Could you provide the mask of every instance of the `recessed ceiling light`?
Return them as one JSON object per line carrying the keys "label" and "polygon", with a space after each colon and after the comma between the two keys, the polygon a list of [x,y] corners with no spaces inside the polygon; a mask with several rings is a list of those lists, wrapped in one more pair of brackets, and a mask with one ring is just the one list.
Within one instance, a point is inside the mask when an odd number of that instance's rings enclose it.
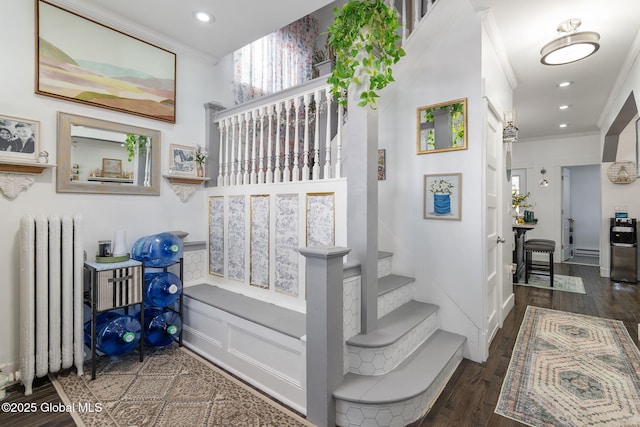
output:
{"label": "recessed ceiling light", "polygon": [[559,87],[563,88],[572,85],[573,82],[569,81],[566,81],[559,83],[558,86]]}
{"label": "recessed ceiling light", "polygon": [[194,11],[193,16],[199,21],[205,23],[209,23],[214,21],[214,19],[213,15],[207,12],[201,11]]}
{"label": "recessed ceiling light", "polygon": [[564,123],[563,123],[559,125],[560,128],[564,128],[568,127],[568,124]]}
{"label": "recessed ceiling light", "polygon": [[560,105],[559,108],[561,110],[565,110],[571,107],[571,105]]}

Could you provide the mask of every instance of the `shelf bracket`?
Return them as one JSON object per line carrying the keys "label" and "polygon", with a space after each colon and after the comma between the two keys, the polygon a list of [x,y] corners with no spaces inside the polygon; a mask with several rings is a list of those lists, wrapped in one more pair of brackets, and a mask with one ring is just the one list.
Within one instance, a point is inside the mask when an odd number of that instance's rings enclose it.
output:
{"label": "shelf bracket", "polygon": [[0,189],[6,197],[12,200],[16,198],[23,190],[27,190],[34,182],[35,180],[33,176],[29,174],[21,174],[0,172]]}
{"label": "shelf bracket", "polygon": [[172,187],[177,196],[179,197],[182,202],[186,202],[195,192],[195,189],[193,185],[186,184],[182,184],[172,183]]}

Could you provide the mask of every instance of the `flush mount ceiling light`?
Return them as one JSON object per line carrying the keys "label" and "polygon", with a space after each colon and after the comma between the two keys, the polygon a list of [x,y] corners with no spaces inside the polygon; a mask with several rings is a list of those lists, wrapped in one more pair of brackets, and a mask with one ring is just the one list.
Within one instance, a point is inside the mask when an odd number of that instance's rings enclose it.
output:
{"label": "flush mount ceiling light", "polygon": [[541,60],[542,64],[549,65],[559,65],[571,63],[585,58],[596,52],[600,46],[599,41],[600,35],[595,32],[576,32],[581,24],[581,19],[576,18],[564,21],[558,26],[557,31],[562,35],[545,45],[540,52],[542,56]]}

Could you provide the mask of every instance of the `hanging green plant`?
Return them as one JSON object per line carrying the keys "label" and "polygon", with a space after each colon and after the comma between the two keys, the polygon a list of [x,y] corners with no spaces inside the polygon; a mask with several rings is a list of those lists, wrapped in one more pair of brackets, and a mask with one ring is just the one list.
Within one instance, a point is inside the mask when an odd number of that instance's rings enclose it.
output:
{"label": "hanging green plant", "polygon": [[343,106],[347,103],[347,91],[350,84],[360,85],[365,84],[358,105],[364,107],[368,105],[375,109],[378,96],[377,92],[393,82],[392,67],[405,53],[400,44],[401,38],[398,33],[400,26],[398,12],[381,0],[351,0],[341,8],[334,8],[334,21],[329,27],[328,42],[335,54],[335,67],[327,82],[332,85],[331,92]]}
{"label": "hanging green plant", "polygon": [[148,136],[132,134],[128,133],[125,142],[125,148],[128,152],[128,161],[132,161],[134,159],[135,155],[136,146],[138,146],[138,151],[140,155],[145,155],[149,140]]}

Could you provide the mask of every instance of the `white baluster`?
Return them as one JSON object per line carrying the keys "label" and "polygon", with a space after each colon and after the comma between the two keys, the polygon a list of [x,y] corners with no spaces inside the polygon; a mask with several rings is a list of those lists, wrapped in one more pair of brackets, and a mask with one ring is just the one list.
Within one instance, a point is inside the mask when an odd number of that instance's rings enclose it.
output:
{"label": "white baluster", "polygon": [[326,125],[325,148],[324,175],[324,179],[332,179],[331,166],[331,102],[331,98],[329,93],[326,88],[324,91],[325,96],[326,114]]}
{"label": "white baluster", "polygon": [[313,174],[313,180],[319,180],[320,176],[320,165],[319,156],[320,132],[319,134],[320,126],[320,116],[321,106],[320,91],[316,90],[314,94],[315,110],[315,132],[313,146],[312,150],[313,156],[313,166],[312,170]]}
{"label": "white baluster", "polygon": [[[286,109],[283,103],[279,103],[274,109],[276,116],[276,149],[274,171],[274,183],[280,183],[282,176],[281,151],[281,145],[280,141],[281,137],[281,116],[285,113]],[[278,111],[278,105],[281,109],[281,111]]]}
{"label": "white baluster", "polygon": [[295,183],[300,180],[299,173],[300,175],[299,162],[299,130],[299,117],[300,97],[296,97],[294,100],[295,128],[294,154],[293,165],[292,179]]}
{"label": "white baluster", "polygon": [[246,121],[245,126],[246,130],[245,139],[245,158],[244,156],[245,164],[243,179],[242,181],[243,185],[248,185],[250,182],[249,174],[250,166],[249,148],[251,144],[250,143],[250,137],[251,133],[250,130],[250,126],[252,121],[251,112],[247,112],[245,115]]}
{"label": "white baluster", "polygon": [[256,110],[253,115],[253,119],[254,117],[252,128],[253,132],[252,145],[252,155],[250,177],[250,184],[256,184],[256,177],[257,179],[256,170],[257,166],[256,161],[256,144],[257,146],[256,135],[258,130],[257,128],[259,116],[259,112],[260,111]]}
{"label": "white baluster", "polygon": [[242,178],[242,171],[243,167],[242,158],[242,150],[243,152],[242,145],[243,147],[242,140],[242,134],[243,124],[246,119],[246,114],[241,114],[243,115],[238,115],[238,123],[237,146],[237,170],[235,178],[235,185],[243,185]]}
{"label": "white baluster", "polygon": [[285,106],[285,159],[283,167],[283,182],[290,182],[291,178],[291,157],[290,152],[291,134],[290,130],[291,126],[290,124],[291,112],[293,105],[292,101],[285,101],[288,105],[288,109],[286,105]]}
{"label": "white baluster", "polygon": [[218,123],[220,131],[219,149],[218,164],[218,170],[219,170],[217,182],[217,186],[224,186],[223,173],[223,168],[224,164],[223,159],[223,153],[224,139],[226,135],[227,130],[226,129],[225,121],[223,120]]}
{"label": "white baluster", "polygon": [[273,146],[274,142],[273,127],[273,123],[275,108],[275,104],[267,107],[268,126],[267,143],[267,166],[266,175],[265,179],[267,183],[273,183]]}
{"label": "white baluster", "polygon": [[342,177],[341,173],[342,161],[342,135],[344,111],[344,107],[342,104],[338,104],[338,110],[337,137],[336,154],[335,177],[340,178]]}
{"label": "white baluster", "polygon": [[229,182],[231,186],[236,186],[236,149],[237,129],[239,125],[239,117],[235,115],[233,119],[231,145],[231,173],[230,177]]}
{"label": "white baluster", "polygon": [[227,132],[225,140],[225,158],[224,181],[224,186],[228,186],[229,184],[229,133],[229,129],[232,125],[232,119],[228,117],[227,122]]}
{"label": "white baluster", "polygon": [[258,171],[258,184],[264,184],[264,120],[268,118],[268,111],[266,107],[262,112],[262,114],[260,117],[260,165]]}
{"label": "white baluster", "polygon": [[309,126],[309,103],[310,101],[309,94],[305,94],[303,100],[304,98],[304,136],[303,159],[303,163],[302,180],[304,181],[309,180],[309,159],[310,155],[309,150],[309,135],[310,131]]}

